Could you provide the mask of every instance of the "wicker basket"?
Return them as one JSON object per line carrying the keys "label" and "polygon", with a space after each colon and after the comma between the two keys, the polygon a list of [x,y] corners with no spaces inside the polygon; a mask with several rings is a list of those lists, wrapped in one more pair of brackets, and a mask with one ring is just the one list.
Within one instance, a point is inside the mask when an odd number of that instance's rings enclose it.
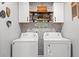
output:
{"label": "wicker basket", "polygon": [[47,6],[46,6],[42,4],[38,6],[37,7],[37,11],[40,12],[47,12]]}

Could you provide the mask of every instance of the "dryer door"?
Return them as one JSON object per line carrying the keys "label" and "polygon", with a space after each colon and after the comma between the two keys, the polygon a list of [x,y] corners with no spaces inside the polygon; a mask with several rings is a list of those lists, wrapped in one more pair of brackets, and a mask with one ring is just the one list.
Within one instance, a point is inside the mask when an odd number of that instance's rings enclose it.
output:
{"label": "dryer door", "polygon": [[52,57],[68,57],[68,51],[69,53],[68,49],[68,46],[65,44],[56,44],[58,43],[52,44],[53,43],[47,45],[47,56]]}

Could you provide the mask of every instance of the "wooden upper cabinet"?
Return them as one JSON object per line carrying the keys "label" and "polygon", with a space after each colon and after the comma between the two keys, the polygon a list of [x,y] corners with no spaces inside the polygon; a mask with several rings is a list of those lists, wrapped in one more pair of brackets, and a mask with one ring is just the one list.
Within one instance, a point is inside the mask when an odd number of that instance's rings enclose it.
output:
{"label": "wooden upper cabinet", "polygon": [[75,17],[79,18],[79,3],[77,2],[73,2],[71,3],[72,11],[72,19]]}

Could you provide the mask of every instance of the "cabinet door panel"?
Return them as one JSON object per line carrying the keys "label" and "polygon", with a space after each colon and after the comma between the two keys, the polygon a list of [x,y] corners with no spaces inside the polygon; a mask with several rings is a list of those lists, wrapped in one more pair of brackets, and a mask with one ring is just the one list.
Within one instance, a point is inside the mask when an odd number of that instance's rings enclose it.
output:
{"label": "cabinet door panel", "polygon": [[70,57],[70,45],[69,44],[59,43],[55,43],[45,42],[44,45],[44,56],[47,57]]}
{"label": "cabinet door panel", "polygon": [[64,3],[60,2],[62,3],[55,3],[53,4],[54,12],[54,22],[64,22]]}
{"label": "cabinet door panel", "polygon": [[19,2],[19,22],[20,22],[23,23],[21,22],[25,23],[29,22],[29,2]]}
{"label": "cabinet door panel", "polygon": [[59,57],[67,57],[68,53],[68,46],[65,44],[50,44],[50,49],[48,48],[50,51],[49,50],[47,54],[49,55],[47,56]]}
{"label": "cabinet door panel", "polygon": [[19,42],[21,43],[18,42],[16,43],[14,43],[12,47],[13,48],[12,51],[13,52],[12,55],[14,57],[37,57],[38,55],[38,43],[36,42]]}

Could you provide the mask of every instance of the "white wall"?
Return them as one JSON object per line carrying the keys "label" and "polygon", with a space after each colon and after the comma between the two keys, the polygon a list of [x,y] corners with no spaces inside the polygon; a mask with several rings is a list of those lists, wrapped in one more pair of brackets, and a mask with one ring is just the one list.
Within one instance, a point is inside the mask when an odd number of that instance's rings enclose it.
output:
{"label": "white wall", "polygon": [[[0,56],[3,57],[9,57],[11,53],[11,49],[10,46],[12,42],[13,39],[14,41],[17,37],[18,39],[18,37],[20,33],[20,28],[18,22],[18,6],[17,8],[18,4],[16,3],[10,3],[8,2],[2,5],[0,3],[0,12],[2,9],[5,10],[5,7],[9,7],[11,10],[11,16],[9,18],[7,17],[3,19],[0,17]],[[6,21],[8,20],[12,21],[12,25],[9,29],[6,25]]]}
{"label": "white wall", "polygon": [[79,19],[73,20],[72,22],[72,17],[71,4],[69,3],[65,3],[65,18],[63,27],[62,32],[64,37],[71,39],[72,43],[72,52],[73,56],[77,57],[78,56],[79,58]]}

